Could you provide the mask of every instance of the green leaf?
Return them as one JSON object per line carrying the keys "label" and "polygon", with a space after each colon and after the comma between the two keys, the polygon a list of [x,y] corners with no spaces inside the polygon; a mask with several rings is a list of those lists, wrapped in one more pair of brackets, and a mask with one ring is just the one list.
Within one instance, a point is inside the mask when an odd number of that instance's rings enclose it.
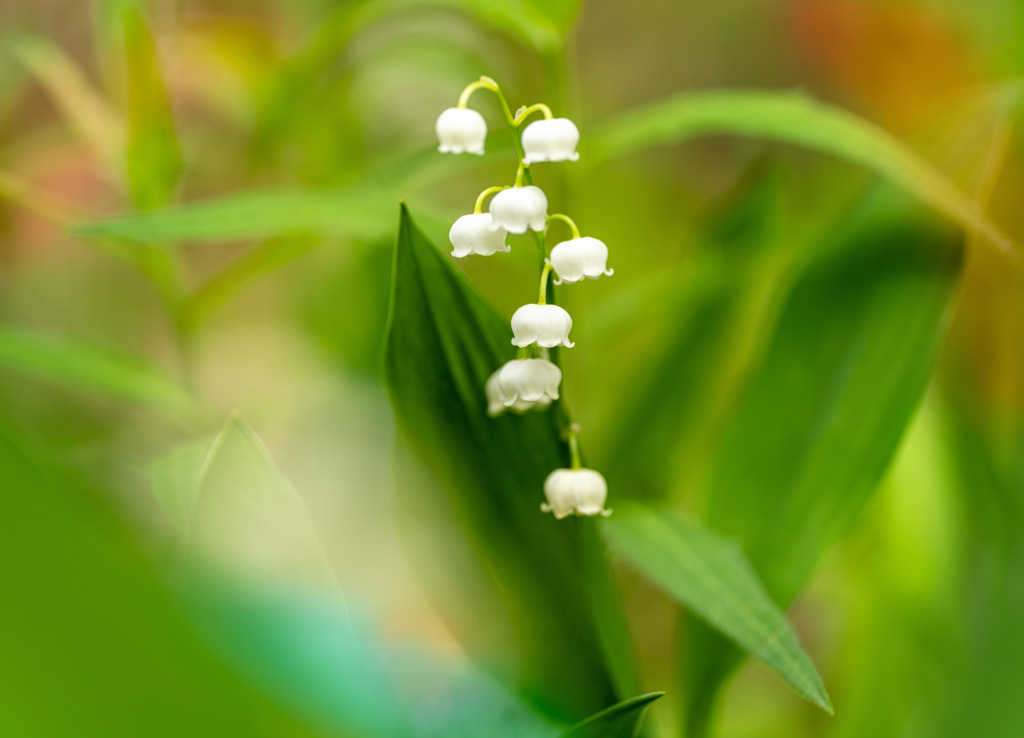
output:
{"label": "green leaf", "polygon": [[[676,143],[696,136],[727,133],[768,138],[804,146],[840,157],[867,167],[968,229],[977,231],[1006,254],[1019,258],[1019,254],[1010,239],[986,217],[977,203],[926,160],[897,138],[877,125],[839,108],[818,102],[796,93],[749,91],[729,91],[677,95],[625,115],[605,126],[592,140],[594,158],[620,157],[654,145]],[[1014,88],[1008,91],[1014,105],[1019,103],[1020,89]]]}
{"label": "green leaf", "polygon": [[361,186],[326,191],[290,190],[244,192],[206,201],[76,225],[70,230],[74,236],[124,239],[164,244],[184,242],[211,242],[263,238],[306,232],[371,240],[391,231],[395,199],[390,191]]}
{"label": "green leaf", "polygon": [[672,596],[676,601],[692,610],[780,675],[802,696],[831,714],[832,708],[822,681],[809,657],[801,647],[784,614],[765,591],[738,544],[679,516],[668,513],[658,514],[643,508],[630,508],[625,512],[621,509],[604,523],[605,531],[618,554]]}
{"label": "green leaf", "polygon": [[[782,309],[776,329],[728,424],[713,463],[706,521],[709,526],[740,541],[773,599],[788,605],[828,547],[848,528],[879,482],[928,383],[945,328],[962,261],[962,236],[904,210],[890,198],[848,220],[838,243],[831,246],[799,276]],[[702,627],[690,628],[690,712],[698,734],[715,690],[739,659],[725,642]]]}
{"label": "green leaf", "polygon": [[[540,512],[544,479],[554,469],[567,466],[567,450],[559,440],[564,410],[488,418],[484,386],[489,375],[514,355],[509,324],[490,307],[412,221],[403,204],[396,247],[392,302],[384,359],[385,378],[401,434],[426,465],[441,498],[419,499],[432,489],[428,485],[398,490],[406,505],[451,510],[459,524],[458,544],[474,548],[482,564],[481,578],[494,584],[492,599],[474,602],[477,620],[493,628],[488,648],[507,647],[509,662],[500,666],[515,670],[514,678],[531,700],[559,718],[576,719],[616,700],[616,688],[625,689],[630,675],[612,672],[608,664],[631,663],[631,654],[608,654],[605,649],[629,643],[626,635],[612,633],[622,622],[611,614],[620,608],[613,586],[599,586],[592,579],[611,576],[601,544],[586,537],[596,535],[593,519],[557,520]],[[445,567],[456,572],[479,564],[460,556]],[[435,551],[453,550],[450,537],[435,540]],[[509,632],[507,645],[496,641],[494,632]],[[604,592],[604,601],[592,604],[590,597]],[[601,624],[595,623],[595,610],[601,611]]]}
{"label": "green leaf", "polygon": [[16,447],[0,426],[0,473],[6,494],[0,495],[0,515],[6,526],[0,541],[0,578],[4,583],[5,602],[0,611],[0,651],[3,655],[0,683],[5,702],[0,718],[0,734],[27,738],[71,735],[93,738],[112,736],[223,736],[241,734],[262,738],[297,738],[323,734],[300,722],[265,693],[252,687],[212,652],[183,615],[181,604],[168,590],[166,573],[155,568],[152,545],[144,545],[125,527],[123,511],[113,510],[108,496],[58,469],[50,457],[44,467]]}
{"label": "green leaf", "polygon": [[124,71],[126,75],[128,136],[125,154],[125,165],[133,199],[137,206],[147,209],[160,205],[169,199],[183,167],[169,102],[152,37],[138,9],[130,8],[123,11]]}
{"label": "green leaf", "polygon": [[65,387],[93,392],[170,414],[181,419],[195,418],[199,412],[198,404],[180,385],[154,368],[134,360],[104,352],[90,346],[61,339],[9,328],[0,328],[0,368],[12,369],[56,382]]}
{"label": "green leaf", "polygon": [[582,721],[560,735],[560,738],[633,738],[637,733],[643,716],[650,704],[664,695],[664,692],[655,692],[638,696],[621,702]]}

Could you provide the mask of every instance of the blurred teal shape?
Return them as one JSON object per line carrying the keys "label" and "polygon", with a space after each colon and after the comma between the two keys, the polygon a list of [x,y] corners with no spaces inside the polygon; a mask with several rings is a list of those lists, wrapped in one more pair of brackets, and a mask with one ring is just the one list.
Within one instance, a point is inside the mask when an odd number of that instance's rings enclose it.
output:
{"label": "blurred teal shape", "polygon": [[211,652],[196,633],[139,544],[101,496],[85,484],[52,468],[45,472],[0,429],[0,516],[6,528],[0,538],[0,576],[4,589],[4,602],[0,610],[0,689],[0,734],[19,738],[155,736],[217,736],[244,735],[271,738],[314,736],[314,732],[265,694],[250,686]]}
{"label": "blurred teal shape", "polygon": [[173,450],[149,466],[158,501],[181,528],[184,557],[185,603],[202,633],[228,663],[329,735],[355,735],[370,738],[441,738],[456,734],[548,738],[559,728],[538,716],[517,698],[473,670],[422,651],[384,647],[366,622],[353,620],[327,562],[302,499],[277,466],[257,433],[238,416],[233,416],[213,441],[198,440]]}

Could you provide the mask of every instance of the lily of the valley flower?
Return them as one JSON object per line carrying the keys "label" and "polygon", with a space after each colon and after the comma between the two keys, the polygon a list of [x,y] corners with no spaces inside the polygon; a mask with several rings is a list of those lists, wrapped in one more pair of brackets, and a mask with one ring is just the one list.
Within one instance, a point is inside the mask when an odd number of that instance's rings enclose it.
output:
{"label": "lily of the valley flower", "polygon": [[535,162],[577,161],[580,157],[576,151],[580,136],[578,129],[571,120],[564,118],[535,120],[522,131],[522,144],[524,152],[523,162],[528,165]]}
{"label": "lily of the valley flower", "polygon": [[494,228],[492,218],[489,213],[475,213],[462,216],[454,223],[449,233],[449,237],[454,249],[451,254],[455,257],[464,257],[471,254],[485,255],[491,255],[498,252],[507,252],[511,249],[505,242],[507,231],[501,227]]}
{"label": "lily of the valley flower", "polygon": [[539,232],[543,231],[547,217],[547,199],[544,193],[539,187],[530,185],[519,187],[512,187],[499,192],[490,200],[489,211],[493,220],[491,229],[505,228],[509,233],[522,234],[529,229]]}
{"label": "lily of the valley flower", "polygon": [[551,251],[550,262],[558,277],[554,284],[578,282],[584,278],[595,279],[602,275],[613,275],[613,270],[606,268],[608,253],[607,246],[599,240],[591,237],[580,237],[559,243]]}
{"label": "lily of the valley flower", "polygon": [[541,511],[552,512],[557,519],[561,519],[571,514],[590,516],[597,515],[608,516],[612,512],[603,508],[607,495],[607,485],[603,476],[594,470],[583,468],[579,469],[558,469],[550,473],[544,484],[544,492],[548,502],[541,505]]}
{"label": "lily of the valley flower", "polygon": [[575,344],[569,341],[568,334],[572,326],[572,319],[567,311],[556,305],[542,304],[529,304],[521,307],[512,315],[511,324],[514,335],[512,342],[515,346],[524,347],[534,343],[546,349],[559,345],[572,348]]}
{"label": "lily of the valley flower", "polygon": [[456,107],[444,110],[437,119],[435,126],[435,130],[439,143],[439,152],[444,153],[471,153],[479,155],[484,155],[484,143],[487,132],[486,122],[480,113],[472,109]]}
{"label": "lily of the valley flower", "polygon": [[555,364],[545,359],[529,358],[511,360],[501,367],[496,374],[496,387],[503,397],[503,403],[506,408],[513,408],[517,402],[536,403],[558,399],[561,379],[561,371]]}
{"label": "lily of the valley flower", "polygon": [[[485,389],[488,401],[488,415],[495,417],[508,410],[521,414],[531,410],[544,410],[552,403],[552,398],[546,394],[536,401],[527,401],[518,396],[508,397],[504,392],[498,380],[501,369],[493,372],[487,381]],[[506,403],[511,399],[511,404]]]}

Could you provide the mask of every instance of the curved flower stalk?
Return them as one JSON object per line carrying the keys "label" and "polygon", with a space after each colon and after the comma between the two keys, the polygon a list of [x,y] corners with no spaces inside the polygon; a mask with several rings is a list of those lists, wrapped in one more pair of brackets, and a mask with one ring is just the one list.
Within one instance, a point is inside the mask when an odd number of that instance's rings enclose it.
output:
{"label": "curved flower stalk", "polygon": [[[436,129],[441,153],[482,153],[487,132],[484,118],[467,107],[471,94],[482,88],[495,93],[512,133],[519,164],[513,184],[489,187],[478,196],[473,212],[456,220],[449,234],[455,258],[474,254],[486,256],[511,250],[506,241],[507,234],[531,233],[539,251],[540,281],[537,302],[521,306],[511,318],[512,343],[519,348],[519,355],[493,372],[486,382],[487,413],[493,417],[508,411],[516,413],[547,410],[559,397],[562,373],[549,349],[575,346],[568,338],[574,321],[567,311],[554,303],[554,286],[613,274],[607,267],[608,249],[602,241],[581,235],[573,219],[559,213],[548,215],[548,200],[543,190],[534,184],[529,166],[539,162],[577,161],[580,135],[577,125],[567,118],[555,118],[548,106],[540,103],[521,108],[513,115],[498,84],[486,76],[464,88],[456,107],[445,110],[437,120]],[[577,426],[569,425],[565,433],[572,467],[552,471],[544,485],[545,502],[540,508],[559,519],[572,515],[606,515],[607,484],[599,472],[582,467]],[[572,239],[559,243],[549,254],[546,246],[547,230],[554,221],[563,221],[572,232]],[[544,116],[524,126],[527,119],[537,112]],[[486,214],[482,209],[489,196],[490,202]]]}

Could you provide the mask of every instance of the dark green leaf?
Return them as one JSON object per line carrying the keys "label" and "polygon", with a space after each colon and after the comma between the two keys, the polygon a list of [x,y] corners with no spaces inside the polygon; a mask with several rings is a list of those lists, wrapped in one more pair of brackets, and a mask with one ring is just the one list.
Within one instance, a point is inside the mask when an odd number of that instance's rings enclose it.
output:
{"label": "dark green leaf", "polygon": [[[623,689],[630,676],[611,673],[609,664],[630,663],[630,654],[605,654],[604,648],[629,643],[624,634],[612,634],[622,619],[608,616],[621,606],[612,596],[614,588],[583,581],[583,570],[592,578],[611,576],[600,543],[586,540],[595,535],[593,519],[556,520],[540,512],[543,481],[550,471],[567,465],[566,449],[559,440],[559,410],[518,416],[487,417],[484,385],[489,375],[514,355],[509,325],[478,294],[416,226],[403,205],[396,249],[392,304],[384,361],[385,377],[401,433],[427,466],[444,498],[430,502],[419,499],[429,488],[399,490],[412,504],[452,510],[461,527],[460,538],[477,551],[503,602],[481,602],[476,606],[500,621],[492,624],[511,633],[514,663],[502,666],[518,670],[516,679],[533,702],[563,718],[579,718],[615,700],[615,682]],[[594,608],[588,598],[600,592],[607,598]],[[456,559],[448,567],[458,571],[468,564]],[[603,610],[601,624],[596,624],[593,609]],[[452,543],[437,541],[438,550],[449,550]]]}
{"label": "dark green leaf", "polygon": [[821,679],[782,612],[766,592],[736,542],[713,533],[696,523],[668,513],[659,515],[643,508],[620,509],[603,525],[618,554],[683,605],[691,609],[750,653],[780,674],[800,695],[831,713],[831,704]]}
{"label": "dark green leaf", "polygon": [[638,730],[643,716],[650,704],[664,695],[664,692],[655,692],[642,695],[623,701],[584,720],[562,734],[560,738],[633,738]]}

